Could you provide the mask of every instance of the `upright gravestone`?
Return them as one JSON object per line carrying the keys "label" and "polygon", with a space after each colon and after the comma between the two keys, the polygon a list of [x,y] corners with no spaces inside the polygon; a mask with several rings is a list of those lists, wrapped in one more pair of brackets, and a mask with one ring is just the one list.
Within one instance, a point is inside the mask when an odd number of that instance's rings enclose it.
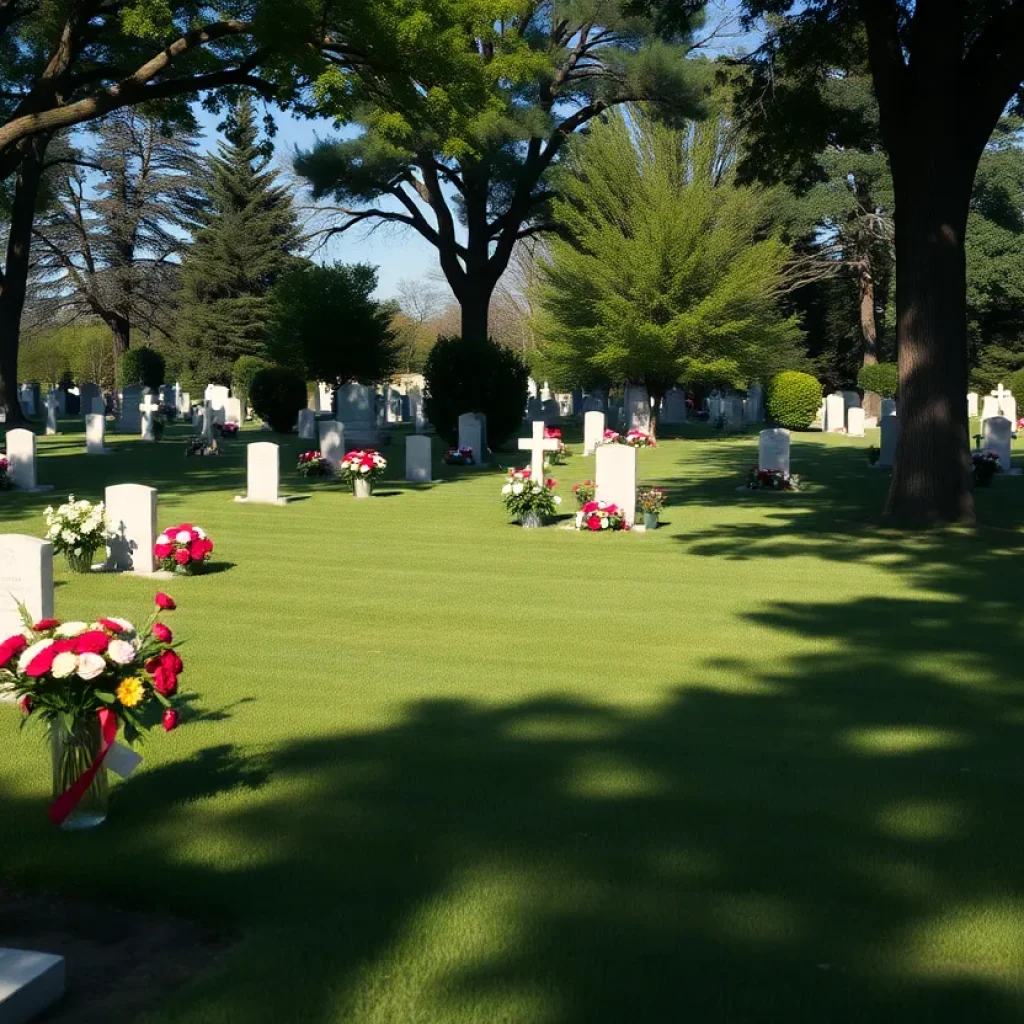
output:
{"label": "upright gravestone", "polygon": [[899,439],[899,419],[894,415],[883,416],[880,422],[881,439],[880,444],[880,453],[876,465],[881,468],[891,468],[894,464],[896,451]]}
{"label": "upright gravestone", "polygon": [[856,437],[865,437],[865,414],[863,408],[859,407],[850,407],[847,411],[847,432],[849,436]]}
{"label": "upright gravestone", "polygon": [[968,414],[969,418],[977,418],[979,413],[979,395],[974,392],[969,392],[967,396],[968,410]]}
{"label": "upright gravestone", "polygon": [[574,415],[574,396],[570,393],[556,393],[554,397],[558,405],[560,417],[569,417]]}
{"label": "upright gravestone", "polygon": [[881,417],[881,396],[876,392],[868,390],[864,394],[862,402],[862,406],[865,416],[865,425],[871,425],[868,421],[874,420],[875,427]]}
{"label": "upright gravestone", "polygon": [[177,410],[179,415],[183,417],[191,414],[191,397],[189,392],[181,391],[178,395],[178,401]]}
{"label": "upright gravestone", "polygon": [[999,457],[999,463],[1001,470],[1005,473],[1010,473],[1012,468],[1011,458],[1012,424],[1009,419],[1000,416],[987,419],[982,422],[983,447],[996,453]]}
{"label": "upright gravestone", "polygon": [[424,435],[411,435],[406,438],[406,454],[405,477],[407,481],[422,483],[430,483],[432,479],[431,468],[431,439]]}
{"label": "upright gravestone", "polygon": [[106,568],[110,571],[144,574],[152,573],[155,569],[154,546],[157,534],[157,492],[154,488],[137,484],[120,484],[106,487],[105,500],[108,532]]}
{"label": "upright gravestone", "polygon": [[584,455],[593,454],[603,438],[606,420],[604,412],[596,411],[589,411],[584,414]]}
{"label": "upright gravestone", "polygon": [[120,394],[120,415],[118,429],[123,434],[139,434],[141,430],[141,419],[140,406],[143,399],[143,394],[141,389],[137,387],[125,387]]}
{"label": "upright gravestone", "polygon": [[779,471],[789,474],[790,470],[790,434],[788,430],[781,428],[763,429],[759,434],[759,447],[758,468],[763,471]]}
{"label": "upright gravestone", "polygon": [[332,405],[334,397],[333,393],[333,389],[330,385],[319,381],[313,394],[313,410],[317,413],[330,413],[332,409]]}
{"label": "upright gravestone", "polygon": [[313,410],[307,408],[299,411],[298,416],[298,438],[306,440],[313,439],[316,435],[316,423],[315,414]]}
{"label": "upright gravestone", "polygon": [[541,399],[539,416],[535,416],[532,418],[540,418],[546,426],[551,426],[556,425],[559,421],[560,415],[560,411],[558,403],[554,398]]}
{"label": "upright gravestone", "polygon": [[10,480],[13,487],[26,492],[40,492],[52,490],[52,485],[41,486],[37,484],[36,469],[36,437],[32,431],[25,429],[9,430],[6,436],[6,455],[9,463],[8,470]]}
{"label": "upright gravestone", "polygon": [[558,449],[560,443],[554,438],[544,438],[545,424],[541,421],[532,421],[532,437],[527,439],[522,438],[518,439],[518,449],[531,452],[531,480],[541,480],[545,479],[544,468],[544,451],[554,451]]}
{"label": "upright gravestone", "polygon": [[231,392],[227,386],[215,384],[211,384],[206,387],[204,394],[204,400],[210,402],[213,411],[215,416],[215,421],[223,424],[226,420],[225,414],[226,404]]}
{"label": "upright gravestone", "polygon": [[154,425],[155,418],[160,406],[148,389],[144,395],[144,401],[139,405],[140,417],[140,432],[142,441],[156,441]]}
{"label": "upright gravestone", "polygon": [[247,492],[245,496],[237,496],[235,500],[241,502],[280,505],[286,504],[286,500],[279,496],[279,446],[271,442],[254,442],[247,445]]}
{"label": "upright gravestone", "polygon": [[880,405],[880,421],[888,416],[893,416],[897,415],[897,407],[895,399],[888,398],[886,399],[882,399]]}
{"label": "upright gravestone", "polygon": [[105,427],[106,423],[105,416],[95,414],[91,414],[86,417],[86,452],[90,455],[105,455],[110,454],[110,450],[105,447]]}
{"label": "upright gravestone", "polygon": [[824,432],[835,433],[842,432],[845,428],[845,417],[846,405],[843,395],[839,393],[832,393],[825,397],[825,420],[823,426]]}
{"label": "upright gravestone", "polygon": [[34,621],[53,617],[54,609],[53,564],[53,547],[52,542],[18,534],[0,534],[0,641],[19,633],[24,627],[17,604],[23,602]]}
{"label": "upright gravestone", "polygon": [[409,400],[409,415],[414,425],[415,433],[424,433],[427,425],[424,411],[423,396],[419,391],[410,391],[408,396]]}
{"label": "upright gravestone", "polygon": [[723,414],[725,430],[742,430],[744,423],[744,399],[738,395],[728,395],[723,402]]}
{"label": "upright gravestone", "polygon": [[103,396],[92,397],[91,404],[90,415],[98,415],[106,417],[106,402]]}
{"label": "upright gravestone", "polygon": [[621,509],[628,528],[632,527],[635,521],[637,476],[636,467],[636,448],[618,444],[599,445],[596,454],[596,500],[614,504]]}
{"label": "upright gravestone", "polygon": [[458,419],[458,446],[472,448],[475,463],[479,465],[485,464],[487,460],[486,417],[483,413],[469,412],[460,415]]}
{"label": "upright gravestone", "polygon": [[58,427],[57,423],[59,410],[59,404],[55,390],[50,390],[47,394],[45,402],[46,421],[45,430],[47,435],[56,435],[58,431]]}
{"label": "upright gravestone", "polygon": [[345,454],[345,436],[342,424],[332,420],[320,420],[317,424],[319,434],[320,450],[323,458],[331,468],[332,472],[337,472]]}
{"label": "upright gravestone", "polygon": [[211,402],[204,399],[200,416],[199,427],[201,436],[206,444],[209,445],[213,442],[214,425],[216,421],[216,413]]}
{"label": "upright gravestone", "polygon": [[841,391],[846,411],[852,408],[862,408],[862,403],[859,394],[855,391],[849,390]]}
{"label": "upright gravestone", "polygon": [[240,399],[235,397],[228,397],[225,402],[225,419],[226,423],[242,426],[242,407]]}
{"label": "upright gravestone", "polygon": [[338,388],[335,397],[336,408],[335,419],[341,424],[349,444],[361,448],[372,448],[378,445],[380,436],[377,424],[376,411],[376,395],[374,389],[360,384],[348,384]]}
{"label": "upright gravestone", "polygon": [[80,413],[83,419],[94,413],[94,400],[102,398],[99,387],[93,383],[85,383],[80,386]]}
{"label": "upright gravestone", "polygon": [[588,412],[604,412],[607,407],[607,399],[603,392],[595,391],[584,396],[582,406],[584,414]]}
{"label": "upright gravestone", "polygon": [[19,400],[23,411],[26,416],[35,416],[39,407],[39,384],[25,384],[20,386],[19,391]]}
{"label": "upright gravestone", "polygon": [[161,406],[172,409],[176,408],[176,393],[173,385],[163,384],[158,390],[158,401]]}
{"label": "upright gravestone", "polygon": [[646,388],[628,385],[624,408],[627,419],[627,429],[642,431],[649,434],[651,427],[651,409],[650,400]]}
{"label": "upright gravestone", "polygon": [[662,404],[660,422],[666,424],[681,424],[687,422],[686,392],[680,389],[673,388],[666,392]]}
{"label": "upright gravestone", "polygon": [[744,406],[744,416],[747,423],[752,424],[758,424],[764,422],[764,405],[763,388],[757,384],[753,384],[747,390],[747,394]]}

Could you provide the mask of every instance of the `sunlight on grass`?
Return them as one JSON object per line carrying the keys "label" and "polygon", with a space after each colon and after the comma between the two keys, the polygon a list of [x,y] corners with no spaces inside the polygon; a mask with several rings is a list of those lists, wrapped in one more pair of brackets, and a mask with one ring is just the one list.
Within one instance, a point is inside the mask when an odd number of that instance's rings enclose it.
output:
{"label": "sunlight on grass", "polygon": [[876,825],[886,834],[895,838],[913,841],[933,841],[958,838],[964,836],[970,817],[965,808],[952,801],[934,800],[930,801],[916,800],[908,800],[890,804],[879,811],[875,817]]}
{"label": "sunlight on grass", "polygon": [[966,746],[969,739],[962,733],[954,730],[923,726],[879,726],[850,729],[842,735],[841,741],[850,750],[875,756],[904,756],[931,750],[947,749]]}

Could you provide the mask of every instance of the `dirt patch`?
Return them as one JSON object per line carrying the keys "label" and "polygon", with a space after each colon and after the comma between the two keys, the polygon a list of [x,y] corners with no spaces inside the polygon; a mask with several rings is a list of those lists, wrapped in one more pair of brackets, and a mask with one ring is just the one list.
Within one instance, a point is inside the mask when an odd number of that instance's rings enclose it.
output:
{"label": "dirt patch", "polygon": [[66,993],[63,1000],[39,1019],[40,1024],[128,1024],[160,998],[211,967],[230,943],[228,937],[175,916],[113,909],[100,904],[20,893],[0,885],[0,946],[36,950],[66,957]]}

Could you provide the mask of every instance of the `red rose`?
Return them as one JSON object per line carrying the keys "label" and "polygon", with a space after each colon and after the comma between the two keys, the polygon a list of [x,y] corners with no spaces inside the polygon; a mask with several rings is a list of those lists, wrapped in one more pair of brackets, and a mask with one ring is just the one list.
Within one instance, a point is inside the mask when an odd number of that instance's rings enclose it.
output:
{"label": "red rose", "polygon": [[116,634],[122,632],[123,628],[120,624],[109,619],[103,618],[98,620],[98,624],[104,628],[104,629]]}
{"label": "red rose", "polygon": [[57,645],[52,644],[35,656],[29,663],[26,668],[26,675],[33,678],[38,678],[44,676],[50,671],[55,656],[60,653],[59,649],[55,649]]}
{"label": "red rose", "polygon": [[213,552],[214,547],[213,543],[208,537],[201,542],[204,548],[205,554],[209,554]]}
{"label": "red rose", "polygon": [[153,673],[153,686],[159,693],[166,697],[172,696],[175,692],[177,688],[177,676],[163,665],[158,665]]}
{"label": "red rose", "polygon": [[11,661],[14,656],[18,654],[28,646],[27,640],[20,634],[7,638],[0,646],[0,668],[4,667]]}
{"label": "red rose", "polygon": [[166,709],[162,719],[162,725],[165,731],[169,732],[175,729],[178,724],[178,712],[174,709]]}
{"label": "red rose", "polygon": [[192,559],[196,561],[202,561],[207,553],[205,545],[203,541],[198,539],[192,541],[189,547],[189,553]]}
{"label": "red rose", "polygon": [[156,622],[152,629],[152,635],[159,643],[170,643],[173,639],[173,635],[170,629],[164,623]]}
{"label": "red rose", "polygon": [[173,550],[173,545],[169,544],[156,544],[154,550],[155,554],[158,559],[164,559],[170,556]]}
{"label": "red rose", "polygon": [[35,623],[33,629],[37,632],[48,631],[60,625],[60,619],[50,618],[48,619],[43,619]]}
{"label": "red rose", "polygon": [[[176,610],[176,603],[170,596],[162,592],[158,592],[155,596],[155,602],[158,607],[163,610]],[[103,624],[106,624],[105,619]]]}
{"label": "red rose", "polygon": [[31,713],[33,707],[33,703],[30,695],[26,694],[21,699],[19,703],[23,714],[27,715]]}
{"label": "red rose", "polygon": [[174,552],[174,560],[180,565],[188,564],[190,560],[190,555],[188,551],[183,548]]}
{"label": "red rose", "polygon": [[159,662],[167,669],[175,675],[181,674],[183,670],[183,664],[180,658],[174,650],[168,648],[159,655]]}
{"label": "red rose", "polygon": [[595,515],[591,515],[587,520],[587,528],[592,531],[597,531],[601,529],[601,520],[599,516]]}
{"label": "red rose", "polygon": [[109,638],[103,630],[91,630],[80,635],[75,644],[75,652],[79,654],[90,653],[103,654],[109,645]]}

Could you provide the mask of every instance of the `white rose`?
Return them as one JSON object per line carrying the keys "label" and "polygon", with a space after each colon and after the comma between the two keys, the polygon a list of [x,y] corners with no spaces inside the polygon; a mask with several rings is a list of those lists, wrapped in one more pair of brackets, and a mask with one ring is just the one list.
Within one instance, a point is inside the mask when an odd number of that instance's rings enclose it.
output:
{"label": "white rose", "polygon": [[522,483],[516,482],[512,487],[512,493],[517,496],[523,493],[524,487]]}
{"label": "white rose", "polygon": [[110,642],[107,651],[107,655],[115,664],[122,665],[127,665],[135,661],[136,653],[134,646],[130,643],[121,639],[115,639]]}
{"label": "white rose", "polygon": [[106,669],[106,663],[103,657],[96,653],[88,652],[78,656],[77,661],[77,674],[82,680],[89,681],[94,679],[101,675]]}
{"label": "white rose", "polygon": [[156,538],[155,544],[163,545],[172,544],[170,537],[166,534],[162,534]]}
{"label": "white rose", "polygon": [[78,537],[74,532],[64,529],[61,534],[61,537],[65,543],[70,544],[74,543]]}
{"label": "white rose", "polygon": [[502,487],[501,492],[502,495],[506,495],[510,494],[512,489],[511,485],[507,484]]}
{"label": "white rose", "polygon": [[562,500],[561,497],[556,495],[557,496],[553,496],[553,500],[556,505],[560,505]]}
{"label": "white rose", "polygon": [[48,535],[51,537],[57,537],[60,533],[60,529],[59,525],[54,525],[49,528]]}
{"label": "white rose", "polygon": [[51,639],[45,639],[29,646],[24,650],[19,658],[18,665],[19,672],[24,673],[29,663],[40,653],[55,642]]}
{"label": "white rose", "polygon": [[180,544],[187,544],[191,542],[191,535],[189,531],[179,531],[175,536],[175,541]]}
{"label": "white rose", "polygon": [[56,678],[66,678],[75,672],[79,658],[72,652],[65,651],[57,655],[54,659],[51,670],[52,675]]}
{"label": "white rose", "polygon": [[88,628],[88,624],[80,621],[67,622],[56,628],[55,632],[55,636],[63,638],[73,638],[78,636],[85,632]]}

